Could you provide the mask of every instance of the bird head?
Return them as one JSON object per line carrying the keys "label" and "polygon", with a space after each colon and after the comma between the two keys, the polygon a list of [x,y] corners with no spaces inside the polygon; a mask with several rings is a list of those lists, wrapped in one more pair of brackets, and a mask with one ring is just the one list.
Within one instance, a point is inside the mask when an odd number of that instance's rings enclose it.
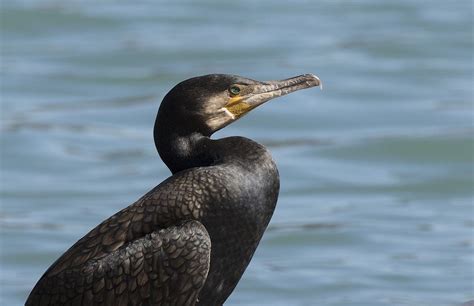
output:
{"label": "bird head", "polygon": [[258,106],[270,100],[298,90],[322,85],[319,78],[312,74],[306,74],[283,80],[262,82],[234,75],[216,74],[210,74],[189,79],[177,84],[165,97],[160,107],[157,122],[161,120],[169,122],[173,118],[173,124],[185,133],[198,133],[208,136],[237,120]]}

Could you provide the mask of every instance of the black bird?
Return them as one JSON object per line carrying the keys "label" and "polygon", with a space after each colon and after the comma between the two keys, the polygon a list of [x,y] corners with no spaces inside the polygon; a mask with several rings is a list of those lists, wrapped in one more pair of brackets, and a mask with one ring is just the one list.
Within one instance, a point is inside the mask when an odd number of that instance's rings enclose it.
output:
{"label": "black bird", "polygon": [[277,168],[268,150],[263,146],[247,138],[234,137],[212,140],[210,136],[266,101],[298,90],[320,85],[320,80],[311,73],[280,81],[261,82],[233,75],[212,74],[189,79],[178,84],[165,96],[157,115],[154,130],[155,144],[160,156],[173,175],[132,204],[101,223],[67,250],[43,275],[30,294],[25,305],[222,305],[234,289],[251,259],[274,211],[279,191],[279,176]]}

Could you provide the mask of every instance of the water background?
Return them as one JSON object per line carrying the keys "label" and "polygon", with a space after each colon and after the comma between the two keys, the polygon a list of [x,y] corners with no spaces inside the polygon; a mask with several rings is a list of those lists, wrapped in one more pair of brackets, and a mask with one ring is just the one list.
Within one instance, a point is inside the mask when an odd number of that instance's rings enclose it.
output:
{"label": "water background", "polygon": [[474,298],[473,121],[472,57],[473,47],[472,2],[468,0],[394,1],[362,0],[278,1],[88,1],[4,0],[1,5],[1,238],[0,305],[21,305],[40,276],[58,256],[99,222],[130,204],[170,174],[155,152],[152,131],[156,111],[163,96],[175,83],[193,76],[210,73],[232,73],[260,80],[285,78],[304,73],[315,73],[323,80],[324,90],[307,90],[273,101],[218,133],[216,137],[242,135],[268,145],[280,169],[282,190],[274,217],[246,273],[226,305],[374,305],[451,305]]}

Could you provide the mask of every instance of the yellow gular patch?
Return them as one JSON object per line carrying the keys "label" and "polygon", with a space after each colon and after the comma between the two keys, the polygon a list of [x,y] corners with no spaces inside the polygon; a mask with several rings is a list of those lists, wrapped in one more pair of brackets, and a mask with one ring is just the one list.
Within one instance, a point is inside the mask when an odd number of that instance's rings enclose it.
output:
{"label": "yellow gular patch", "polygon": [[234,97],[229,100],[229,103],[224,107],[235,116],[238,117],[246,113],[251,110],[251,105],[243,101],[241,97]]}

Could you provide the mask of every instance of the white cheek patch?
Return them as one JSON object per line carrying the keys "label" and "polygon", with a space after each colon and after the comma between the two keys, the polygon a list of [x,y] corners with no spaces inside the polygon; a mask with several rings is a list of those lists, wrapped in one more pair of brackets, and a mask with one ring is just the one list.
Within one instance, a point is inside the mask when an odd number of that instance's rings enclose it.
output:
{"label": "white cheek patch", "polygon": [[209,98],[207,102],[203,106],[202,112],[206,115],[206,124],[212,131],[216,131],[221,128],[225,126],[229,123],[235,120],[235,116],[224,106],[221,106],[225,100],[226,102],[229,98],[226,93],[221,93],[223,94],[218,94]]}
{"label": "white cheek patch", "polygon": [[209,97],[205,104],[202,107],[202,111],[207,114],[212,114],[220,110],[218,105],[222,105],[222,101],[225,101],[223,100],[228,99],[222,94],[218,94],[211,97]]}
{"label": "white cheek patch", "polygon": [[231,117],[232,120],[235,120],[235,115],[230,112],[225,106],[224,108],[222,108],[226,114],[230,117]]}
{"label": "white cheek patch", "polygon": [[215,113],[206,118],[206,122],[207,126],[213,131],[215,131],[221,128],[231,122],[235,120],[235,116],[231,113],[230,113],[225,107],[220,109]]}

